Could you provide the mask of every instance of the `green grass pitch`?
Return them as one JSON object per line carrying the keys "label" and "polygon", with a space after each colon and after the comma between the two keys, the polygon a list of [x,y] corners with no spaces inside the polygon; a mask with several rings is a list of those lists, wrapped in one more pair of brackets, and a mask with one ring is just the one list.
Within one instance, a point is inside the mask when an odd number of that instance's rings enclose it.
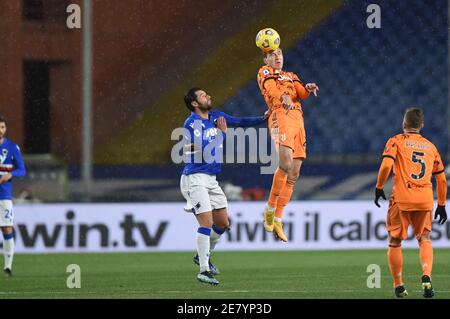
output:
{"label": "green grass pitch", "polygon": [[[311,251],[280,251],[261,252],[216,252],[213,256],[213,261],[223,273],[216,277],[221,282],[217,287],[200,283],[195,279],[199,268],[192,263],[193,253],[125,253],[77,254],[16,254],[14,262],[14,278],[0,277],[0,299],[9,298],[137,298],[182,299],[213,298],[259,299],[274,298],[278,299],[297,298],[394,298],[392,285],[387,263],[385,250]],[[434,256],[433,284],[436,291],[436,298],[450,298],[450,249],[435,249]],[[404,281],[409,293],[408,298],[421,298],[420,269],[418,258],[418,250],[404,250]],[[67,289],[66,282],[70,274],[65,271],[69,264],[78,264],[81,268],[81,288]],[[367,279],[370,273],[366,272],[368,264],[378,264],[381,268],[381,288],[367,288]]]}

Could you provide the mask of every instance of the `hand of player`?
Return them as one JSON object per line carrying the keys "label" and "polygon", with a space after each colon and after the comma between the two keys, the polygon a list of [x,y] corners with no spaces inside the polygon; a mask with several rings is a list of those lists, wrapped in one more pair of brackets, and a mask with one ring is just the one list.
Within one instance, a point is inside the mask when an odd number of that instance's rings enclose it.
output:
{"label": "hand of player", "polygon": [[12,174],[11,173],[7,173],[5,174],[0,176],[0,185],[5,183],[9,181],[12,177]]}
{"label": "hand of player", "polygon": [[219,117],[216,122],[216,124],[217,128],[221,130],[222,132],[226,133],[227,129],[227,125],[226,121],[224,117]]}
{"label": "hand of player", "polygon": [[385,201],[386,199],[386,197],[383,189],[380,189],[376,188],[375,191],[375,198],[374,202],[376,206],[380,207],[379,203],[378,202],[380,197],[384,199]]}
{"label": "hand of player", "polygon": [[444,224],[447,219],[447,215],[445,206],[442,206],[438,205],[435,212],[434,219],[437,219],[439,216],[439,220],[438,223],[442,225],[443,224]]}
{"label": "hand of player", "polygon": [[294,102],[293,104],[292,98],[288,95],[285,94],[281,96],[281,100],[283,108],[285,108],[287,110],[286,115],[289,111],[290,110],[295,108]]}
{"label": "hand of player", "polygon": [[317,96],[317,92],[319,91],[319,87],[314,83],[308,83],[305,86],[305,88],[310,94],[311,92],[315,95],[313,96]]}
{"label": "hand of player", "polygon": [[264,120],[267,120],[270,116],[272,112],[269,110],[267,110],[264,114]]}

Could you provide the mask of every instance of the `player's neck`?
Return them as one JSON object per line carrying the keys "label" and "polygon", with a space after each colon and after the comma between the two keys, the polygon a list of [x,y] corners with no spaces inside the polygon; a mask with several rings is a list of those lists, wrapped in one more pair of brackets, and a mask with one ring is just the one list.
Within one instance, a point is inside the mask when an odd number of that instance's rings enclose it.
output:
{"label": "player's neck", "polygon": [[0,137],[0,145],[3,144],[4,140],[3,136],[1,139]]}
{"label": "player's neck", "polygon": [[194,112],[202,118],[205,119],[209,119],[209,112],[208,110],[204,111],[202,111],[198,109]]}
{"label": "player's neck", "polygon": [[420,130],[414,129],[404,129],[404,133],[406,134],[410,133],[408,134],[420,134]]}

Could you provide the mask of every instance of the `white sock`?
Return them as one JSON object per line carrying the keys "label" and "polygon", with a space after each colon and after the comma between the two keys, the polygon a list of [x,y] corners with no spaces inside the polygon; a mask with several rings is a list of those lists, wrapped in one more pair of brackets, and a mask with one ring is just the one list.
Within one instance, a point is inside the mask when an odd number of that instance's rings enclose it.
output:
{"label": "white sock", "polygon": [[276,207],[271,207],[267,202],[266,206],[267,210],[271,213],[275,211],[276,209]]}
{"label": "white sock", "polygon": [[7,269],[12,269],[12,265],[14,253],[14,238],[12,238],[6,239],[4,234],[3,248],[4,250],[4,269],[9,268]]}
{"label": "white sock", "polygon": [[203,227],[199,227],[197,233],[197,250],[199,258],[200,272],[206,271],[210,271],[209,264],[210,239],[211,229],[209,228]]}
{"label": "white sock", "polygon": [[216,245],[219,241],[221,236],[224,231],[224,230],[218,228],[213,225],[210,236],[210,251],[213,251]]}
{"label": "white sock", "polygon": [[277,222],[281,222],[282,220],[282,219],[278,217],[274,217],[274,221]]}

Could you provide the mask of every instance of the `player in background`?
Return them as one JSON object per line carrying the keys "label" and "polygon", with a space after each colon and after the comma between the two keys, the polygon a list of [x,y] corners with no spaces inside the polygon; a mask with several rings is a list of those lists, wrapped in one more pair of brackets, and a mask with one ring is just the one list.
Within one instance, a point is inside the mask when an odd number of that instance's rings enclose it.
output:
{"label": "player in background", "polygon": [[0,227],[3,234],[4,266],[4,272],[7,277],[12,277],[12,267],[14,252],[14,238],[13,231],[14,215],[12,199],[12,184],[13,178],[21,177],[25,176],[25,169],[20,150],[17,144],[14,143],[5,137],[7,126],[6,119],[0,115]]}
{"label": "player in background", "polygon": [[379,170],[375,193],[375,204],[379,207],[378,201],[380,197],[386,199],[383,189],[392,168],[394,173],[392,195],[389,201],[389,206],[386,224],[389,235],[389,245],[387,253],[388,261],[395,288],[395,295],[400,298],[408,294],[404,286],[402,276],[402,255],[401,242],[409,237],[407,233],[409,225],[413,227],[414,234],[419,244],[419,254],[422,271],[421,279],[424,298],[431,298],[435,295],[431,282],[433,259],[433,251],[430,236],[432,225],[432,211],[434,206],[433,187],[431,181],[432,174],[436,179],[438,203],[434,218],[439,218],[439,224],[445,223],[447,216],[445,207],[446,201],[447,185],[444,166],[438,151],[434,144],[422,136],[420,132],[424,125],[424,114],[420,108],[408,108],[405,113],[403,123],[403,134],[398,134],[387,141],[382,157],[382,162]]}
{"label": "player in background", "polygon": [[217,285],[219,281],[213,276],[219,274],[219,270],[210,262],[210,253],[215,247],[221,236],[229,226],[227,211],[227,200],[216,179],[216,175],[221,171],[221,162],[215,161],[213,149],[211,158],[201,157],[197,164],[194,156],[204,154],[206,148],[210,148],[213,143],[219,142],[221,148],[228,125],[244,127],[255,126],[264,123],[269,113],[267,111],[264,116],[256,117],[239,118],[217,111],[211,111],[212,107],[211,97],[201,88],[191,88],[184,96],[185,103],[191,114],[184,123],[185,133],[185,163],[180,182],[181,192],[187,202],[186,210],[194,213],[199,225],[197,232],[197,254],[194,258],[194,262],[198,264],[201,269],[196,278],[201,282]]}
{"label": "player in background", "polygon": [[277,147],[279,158],[279,166],[274,175],[269,198],[264,211],[264,226],[267,232],[275,232],[279,239],[286,242],[288,240],[283,230],[282,217],[284,208],[290,200],[294,186],[299,177],[301,165],[306,158],[306,137],[302,107],[299,100],[306,99],[312,92],[316,97],[319,87],[314,83],[303,84],[296,74],[282,70],[283,66],[283,51],[279,48],[264,54],[264,65],[258,72],[257,79],[261,92],[271,113],[269,120],[269,125],[271,136]]}

